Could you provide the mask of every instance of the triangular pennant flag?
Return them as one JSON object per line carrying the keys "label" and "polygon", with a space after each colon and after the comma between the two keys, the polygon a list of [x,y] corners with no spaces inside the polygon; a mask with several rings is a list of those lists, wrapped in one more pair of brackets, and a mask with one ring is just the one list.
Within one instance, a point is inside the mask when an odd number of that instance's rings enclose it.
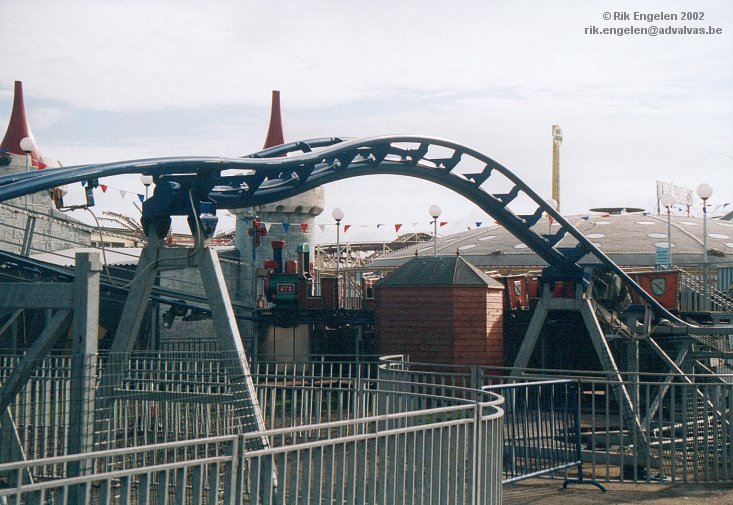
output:
{"label": "triangular pennant flag", "polygon": [[324,224],[320,224],[318,225],[321,232],[324,232],[325,230],[325,226]]}
{"label": "triangular pennant flag", "polygon": [[145,196],[142,194],[137,194],[138,197],[141,203],[143,203],[145,199]]}
{"label": "triangular pennant flag", "polygon": [[290,225],[289,223],[281,223],[284,230],[287,233],[289,229]]}
{"label": "triangular pennant flag", "polygon": [[479,228],[481,226],[482,222],[475,222],[476,227]]}
{"label": "triangular pennant flag", "polygon": [[394,227],[395,227],[395,231],[396,233],[400,231],[399,230],[402,226],[402,224],[395,224]]}
{"label": "triangular pennant flag", "polygon": [[101,186],[100,184],[100,187],[103,193],[105,193],[108,187],[108,186],[102,184]]}
{"label": "triangular pennant flag", "polygon": [[127,193],[126,192],[126,191],[120,189],[118,190],[120,194],[123,199],[125,198]]}
{"label": "triangular pennant flag", "polygon": [[272,222],[265,222],[263,223],[265,227],[267,232],[269,232],[273,224]]}
{"label": "triangular pennant flag", "polygon": [[348,231],[348,229],[352,226],[349,224],[345,224],[344,227],[344,233]]}
{"label": "triangular pennant flag", "polygon": [[308,224],[306,223],[301,223],[300,226],[301,229],[305,234],[308,230]]}
{"label": "triangular pennant flag", "polygon": [[81,182],[81,186],[84,187],[86,186],[87,182],[86,180],[82,180]]}
{"label": "triangular pennant flag", "polygon": [[443,227],[444,225],[448,224],[448,222],[442,221],[443,222],[439,222],[439,227]]}

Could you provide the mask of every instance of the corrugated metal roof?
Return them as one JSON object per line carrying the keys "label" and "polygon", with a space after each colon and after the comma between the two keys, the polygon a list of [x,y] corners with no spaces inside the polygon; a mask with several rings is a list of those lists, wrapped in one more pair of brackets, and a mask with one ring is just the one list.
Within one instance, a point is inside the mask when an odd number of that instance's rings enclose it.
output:
{"label": "corrugated metal roof", "polygon": [[61,266],[71,267],[75,266],[75,259],[76,253],[83,252],[98,252],[103,263],[113,266],[130,265],[137,265],[142,248],[105,248],[104,256],[101,249],[90,247],[78,247],[68,249],[32,254],[30,258]]}
{"label": "corrugated metal roof", "polygon": [[379,282],[380,286],[400,287],[415,286],[486,286],[492,288],[503,288],[502,284],[493,279],[459,256],[439,256],[437,257],[415,257],[384,279]]}
{"label": "corrugated metal roof", "polygon": [[[89,247],[78,247],[66,249],[33,254],[30,256],[32,259],[49,263],[60,266],[71,267],[75,266],[75,257],[77,252],[98,252],[103,265],[117,266],[130,265],[137,265],[141,254],[142,248],[138,247],[105,247],[103,255],[101,248]],[[230,246],[209,246],[221,254],[225,254],[234,249]]]}
{"label": "corrugated metal roof", "polygon": [[[566,216],[567,220],[616,263],[620,265],[655,266],[657,248],[667,248],[667,216],[632,214],[615,215]],[[439,238],[437,245],[438,255],[454,255],[457,251],[470,262],[483,268],[510,266],[542,266],[546,264],[541,258],[504,228],[499,226],[484,227]],[[703,259],[703,222],[702,218],[683,216],[671,216],[672,257],[675,264],[700,264]],[[709,262],[730,262],[733,255],[733,223],[709,218],[707,225],[708,250],[715,249],[719,254],[708,258]],[[375,260],[371,265],[376,268],[397,266],[406,262],[416,254],[425,255],[432,254],[433,243],[424,243],[405,248]],[[538,234],[557,233],[558,223],[550,224],[547,219],[541,219],[534,228]],[[568,233],[557,246],[573,248],[578,242]],[[594,256],[588,255],[579,262],[585,264],[597,264],[598,260]]]}

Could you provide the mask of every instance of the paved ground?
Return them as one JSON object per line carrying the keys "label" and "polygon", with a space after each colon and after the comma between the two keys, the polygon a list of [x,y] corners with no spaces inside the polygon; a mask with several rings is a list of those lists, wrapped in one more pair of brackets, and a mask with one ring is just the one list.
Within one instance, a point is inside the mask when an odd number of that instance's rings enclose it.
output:
{"label": "paved ground", "polygon": [[503,504],[508,505],[529,505],[533,504],[546,505],[644,504],[661,505],[733,505],[733,483],[717,484],[644,484],[604,483],[609,492],[603,493],[592,485],[572,485],[566,490],[561,490],[562,482],[558,480],[531,479],[520,483],[503,486]]}

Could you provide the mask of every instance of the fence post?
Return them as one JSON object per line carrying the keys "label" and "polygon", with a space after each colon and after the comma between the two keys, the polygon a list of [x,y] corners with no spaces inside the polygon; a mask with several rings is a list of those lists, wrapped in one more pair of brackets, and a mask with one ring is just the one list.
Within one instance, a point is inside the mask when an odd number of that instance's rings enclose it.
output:
{"label": "fence post", "polygon": [[231,444],[232,444],[231,451],[232,460],[231,467],[232,474],[231,479],[233,480],[228,487],[234,492],[228,503],[238,505],[242,503],[244,488],[244,466],[245,461],[244,454],[244,439],[243,435],[238,435],[232,439]]}
{"label": "fence post", "polygon": [[[75,278],[73,286],[74,292],[74,301],[72,358],[70,414],[68,432],[68,454],[80,454],[90,450],[93,446],[94,428],[94,393],[96,378],[96,364],[99,305],[99,280],[101,268],[99,253],[77,253]],[[85,483],[69,487],[69,503],[84,504],[89,501],[89,486]],[[87,461],[74,461],[69,463],[67,469],[69,478],[93,472]]]}
{"label": "fence post", "polygon": [[470,373],[471,373],[470,380],[471,381],[470,386],[471,390],[476,394],[476,392],[481,390],[483,384],[481,384],[481,372],[480,368],[476,365],[472,365]]}
{"label": "fence post", "polygon": [[480,400],[477,399],[474,404],[474,422],[473,457],[473,468],[472,505],[480,505],[481,487],[483,466],[482,455],[482,448],[483,446],[481,425],[482,415]]}

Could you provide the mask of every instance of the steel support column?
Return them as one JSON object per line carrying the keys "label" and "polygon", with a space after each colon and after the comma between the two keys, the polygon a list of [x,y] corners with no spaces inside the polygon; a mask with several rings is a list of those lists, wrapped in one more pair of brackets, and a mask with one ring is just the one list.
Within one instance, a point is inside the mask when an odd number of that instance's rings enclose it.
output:
{"label": "steel support column", "polygon": [[[74,313],[73,328],[70,413],[68,440],[68,454],[80,454],[92,450],[94,439],[94,395],[96,382],[99,316],[99,280],[101,268],[99,253],[76,253],[76,271],[74,283]],[[77,504],[84,504],[88,502],[90,489],[87,483],[69,487],[70,502]],[[84,461],[72,461],[67,464],[68,477],[80,476],[94,471]]]}

